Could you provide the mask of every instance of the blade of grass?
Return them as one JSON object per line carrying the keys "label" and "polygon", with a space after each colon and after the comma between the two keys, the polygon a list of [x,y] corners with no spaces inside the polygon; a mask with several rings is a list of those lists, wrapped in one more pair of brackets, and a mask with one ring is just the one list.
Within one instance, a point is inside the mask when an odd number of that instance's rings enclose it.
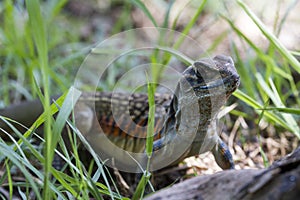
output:
{"label": "blade of grass", "polygon": [[215,51],[218,46],[219,48],[219,46],[224,39],[228,36],[228,31],[223,31],[223,32],[219,34],[220,35],[216,37],[211,45],[208,47],[207,52],[209,54],[213,54]]}
{"label": "blade of grass", "polygon": [[174,48],[177,49],[181,45],[184,40],[186,35],[188,35],[188,34],[193,26],[195,25],[206,4],[207,0],[203,0],[198,8],[196,12],[188,24],[187,24],[182,32],[181,36],[174,45]]}
{"label": "blade of grass", "polygon": [[275,35],[278,37],[279,36],[283,26],[286,21],[289,14],[291,13],[292,9],[296,8],[296,4],[300,1],[298,0],[294,0],[290,2],[288,7],[284,13],[284,14],[281,20],[280,21],[279,25],[277,26],[277,30]]}
{"label": "blade of grass", "polygon": [[49,186],[50,180],[50,172],[52,161],[53,149],[51,149],[52,140],[51,127],[51,120],[52,120],[50,112],[50,103],[49,84],[48,75],[49,77],[48,60],[48,50],[46,29],[41,12],[40,5],[38,0],[26,0],[26,7],[28,12],[30,25],[32,34],[32,36],[34,39],[37,50],[38,58],[42,76],[43,81],[44,93],[44,98],[40,100],[44,103],[44,108],[46,116],[44,132],[45,134],[45,159],[44,168],[45,172],[43,196],[44,199],[50,199],[52,195],[50,194],[52,193]]}
{"label": "blade of grass", "polygon": [[[81,92],[75,88],[73,86],[69,91],[64,101],[53,126],[53,136],[51,147],[51,149],[55,149],[57,143],[61,132],[62,132],[62,130],[73,109],[81,94]],[[51,159],[53,156],[54,155],[50,155]]]}
{"label": "blade of grass", "polygon": [[[128,23],[128,18],[130,18],[132,8],[132,4],[127,1],[124,1],[123,10],[122,8],[122,13],[121,13],[119,18],[118,19],[114,24],[113,29],[112,27],[111,33],[112,35],[120,33],[123,29],[128,30],[133,28],[131,23]],[[124,27],[125,25],[125,29]]]}
{"label": "blade of grass", "polygon": [[177,14],[171,27],[172,30],[176,30],[177,23],[181,15],[181,14],[185,13],[182,11],[189,5],[190,1],[189,1],[185,3],[180,9],[177,13]]}
{"label": "blade of grass", "polygon": [[151,21],[155,27],[158,27],[158,25],[154,18],[148,9],[145,5],[144,3],[139,0],[129,0],[142,10],[145,14]]}
{"label": "blade of grass", "polygon": [[[270,166],[269,165],[269,162],[265,152],[262,147],[263,145],[261,139],[260,129],[257,130],[257,135],[259,143],[259,149],[263,159],[264,165],[266,167]],[[264,115],[265,110],[262,110],[262,111],[259,116],[258,124],[260,123]],[[264,105],[264,108],[268,106],[269,102],[268,100]]]}
{"label": "blade of grass", "polygon": [[252,20],[257,26],[265,36],[277,49],[281,54],[282,56],[286,58],[294,69],[299,73],[300,73],[300,64],[297,60],[286,48],[276,37],[275,35],[270,32],[267,28],[261,21],[251,10],[242,0],[237,0],[237,2],[240,6]]}
{"label": "blade of grass", "polygon": [[[155,101],[154,96],[156,88],[155,83],[150,82],[148,76],[146,72],[147,81],[148,97],[149,110],[147,128],[147,132],[146,149],[146,153],[148,157],[148,161],[149,161],[152,155],[153,149],[154,129],[155,121]],[[147,164],[147,168],[149,169],[148,166]]]}
{"label": "blade of grass", "polygon": [[[270,78],[269,81],[271,88],[269,87],[265,81],[264,81],[262,76],[260,75],[262,74],[257,73],[256,76],[257,79],[259,84],[262,88],[275,105],[275,106],[284,108],[285,107],[281,100],[279,95],[273,82]],[[300,138],[300,130],[296,122],[293,117],[289,114],[283,113],[281,113],[281,115],[285,121],[285,122],[290,128],[295,135],[299,138]]]}
{"label": "blade of grass", "polygon": [[5,164],[7,175],[7,180],[9,188],[9,198],[12,199],[13,195],[13,183],[10,169],[12,168],[8,167],[11,165],[8,164],[8,160],[5,160]]}
{"label": "blade of grass", "polygon": [[163,51],[167,52],[174,56],[178,59],[184,63],[186,63],[188,65],[192,65],[194,62],[194,60],[182,53],[183,52],[178,51],[175,49],[163,46],[157,46],[156,48]]}
{"label": "blade of grass", "polygon": [[[244,63],[241,56],[239,51],[235,44],[232,44],[232,48],[235,54],[235,56],[236,66],[240,66],[237,69],[241,77],[243,77],[243,82],[241,82],[245,85],[251,85],[253,82],[253,76],[251,76],[251,69],[248,65],[251,63]],[[253,87],[247,87],[247,94],[248,92],[249,96],[254,97],[255,95],[255,88]]]}
{"label": "blade of grass", "polygon": [[[283,118],[289,126],[293,129],[293,133],[299,138],[300,138],[300,129],[292,115],[285,113],[281,113]],[[273,100],[274,104],[278,107],[285,107],[285,106],[282,101],[278,92],[272,79],[270,77],[269,79],[269,83],[271,87],[275,99]]]}
{"label": "blade of grass", "polygon": [[154,82],[149,81],[149,78],[146,72],[147,82],[148,99],[149,109],[148,119],[147,130],[146,149],[146,153],[147,157],[148,157],[146,170],[145,170],[132,198],[133,200],[138,199],[142,199],[144,194],[145,189],[149,180],[151,176],[151,174],[149,171],[151,159],[153,151],[154,128],[155,124],[155,101],[154,96],[156,88],[156,83]]}
{"label": "blade of grass", "polygon": [[[70,183],[74,183],[76,181],[72,181],[71,177],[70,177],[64,173],[59,171],[52,168],[52,173],[56,179],[57,179],[60,184],[60,186],[61,186],[65,187],[62,189],[66,190],[71,193],[74,197],[79,195],[78,194],[79,192],[74,189],[72,185],[70,185]],[[59,187],[58,188],[59,190]]]}
{"label": "blade of grass", "polygon": [[164,21],[162,27],[164,28],[168,28],[168,25],[170,14],[171,9],[175,1],[176,0],[171,0],[169,3],[166,14],[165,13]]}
{"label": "blade of grass", "polygon": [[48,1],[47,4],[48,4],[46,8],[47,8],[47,9],[46,13],[48,14],[47,19],[49,21],[53,19],[54,17],[54,16],[58,15],[58,14],[62,9],[64,6],[68,1],[69,0],[51,0],[53,1]]}
{"label": "blade of grass", "polygon": [[267,110],[278,111],[280,112],[287,113],[291,114],[300,115],[300,109],[292,108],[288,108],[284,107],[286,108],[278,107],[267,107],[263,109]]}
{"label": "blade of grass", "polygon": [[[263,105],[260,104],[252,98],[241,91],[239,90],[238,90],[234,92],[233,95],[243,101],[247,104],[255,109],[256,109],[256,111],[260,113],[263,108]],[[264,116],[273,121],[284,128],[292,132],[293,130],[280,118],[274,114],[270,112],[264,112]],[[300,137],[298,137],[299,138],[300,140]]]}
{"label": "blade of grass", "polygon": [[[46,112],[44,111],[32,125],[24,134],[25,139],[26,138],[30,135],[31,131],[41,126],[45,121],[47,116],[46,117]],[[56,104],[53,103],[50,107],[51,114],[50,112],[50,114],[51,116],[55,114],[58,110],[57,105],[62,106],[62,105],[67,94],[67,92],[65,93],[60,97],[56,100]]]}
{"label": "blade of grass", "polygon": [[135,192],[133,196],[132,195],[132,200],[138,200],[143,199],[143,195],[144,193],[145,187],[151,176],[151,173],[150,173],[146,170],[143,175],[140,181],[139,182]]}

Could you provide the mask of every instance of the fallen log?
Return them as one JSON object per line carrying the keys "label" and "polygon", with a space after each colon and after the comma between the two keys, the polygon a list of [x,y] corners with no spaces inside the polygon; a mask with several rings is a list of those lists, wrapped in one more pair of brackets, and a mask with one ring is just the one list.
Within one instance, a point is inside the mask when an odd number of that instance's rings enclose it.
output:
{"label": "fallen log", "polygon": [[279,199],[290,200],[300,199],[300,146],[294,152],[273,163],[271,166],[265,169],[226,170],[212,175],[207,175],[195,177],[177,184],[169,188],[161,190],[145,198],[147,200],[158,200],[185,199],[210,200],[220,199],[225,200],[242,199],[246,200],[251,199],[270,199],[275,200]]}

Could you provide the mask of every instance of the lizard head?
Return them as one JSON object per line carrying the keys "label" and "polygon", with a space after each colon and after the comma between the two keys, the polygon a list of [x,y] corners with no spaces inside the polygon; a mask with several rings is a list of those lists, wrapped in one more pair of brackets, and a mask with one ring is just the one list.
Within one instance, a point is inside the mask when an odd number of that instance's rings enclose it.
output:
{"label": "lizard head", "polygon": [[215,110],[213,113],[218,111],[225,103],[227,99],[238,87],[240,82],[240,78],[235,68],[232,58],[222,55],[217,55],[213,59],[205,58],[194,62],[194,64],[186,69],[183,73],[183,75],[179,81],[173,98],[177,98],[180,104],[185,105],[189,104],[190,106],[195,105],[195,102],[199,104],[200,113],[207,114],[213,110]]}
{"label": "lizard head", "polygon": [[213,60],[207,59],[203,59],[194,63],[194,67],[193,68],[198,76],[198,81],[202,79],[200,78],[199,80],[199,75],[205,77],[205,79],[204,84],[202,81],[202,89],[208,89],[216,87],[223,85],[225,90],[226,96],[228,97],[236,90],[240,83],[240,78],[238,74],[234,65],[234,63],[231,57],[229,57],[222,55],[218,55],[213,58]]}
{"label": "lizard head", "polygon": [[192,131],[192,126],[201,132],[206,132],[207,128],[211,121],[213,121],[223,105],[225,104],[227,99],[237,88],[240,82],[240,78],[236,70],[232,58],[227,56],[219,55],[212,59],[206,58],[197,61],[191,66],[186,69],[182,74],[183,75],[180,79],[177,86],[170,106],[168,117],[173,120],[169,120],[169,125],[173,124],[176,130],[180,129],[184,132]]}
{"label": "lizard head", "polygon": [[195,92],[197,96],[203,97],[207,96],[215,96],[220,94],[220,92],[226,95],[226,99],[236,90],[240,82],[240,78],[237,72],[232,59],[233,58],[222,55],[216,55],[213,59],[207,58],[202,59],[196,62],[183,73],[184,77]]}

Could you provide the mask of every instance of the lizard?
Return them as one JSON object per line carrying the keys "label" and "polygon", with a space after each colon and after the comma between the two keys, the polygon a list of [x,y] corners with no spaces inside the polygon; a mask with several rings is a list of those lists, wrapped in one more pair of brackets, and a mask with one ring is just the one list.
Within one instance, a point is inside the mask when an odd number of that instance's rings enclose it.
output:
{"label": "lizard", "polygon": [[[196,61],[183,72],[173,95],[163,94],[155,94],[156,111],[155,116],[156,121],[154,138],[153,159],[157,163],[167,160],[167,165],[177,163],[185,158],[203,153],[208,151],[212,152],[218,165],[223,169],[234,169],[234,164],[231,153],[226,145],[220,138],[218,132],[218,120],[217,116],[221,108],[229,97],[238,87],[240,82],[240,78],[235,68],[232,58],[224,55],[217,55],[212,59],[206,58]],[[93,148],[98,154],[114,158],[124,164],[131,166],[133,165],[128,163],[128,159],[122,162],[123,158],[128,152],[137,153],[143,153],[145,150],[146,134],[145,132],[148,119],[148,98],[146,94],[138,93],[134,94],[101,92],[92,93],[84,92],[75,107],[75,119],[77,127],[87,139]],[[0,115],[11,118],[26,125],[30,125],[43,110],[41,105],[37,102],[26,102],[20,105],[0,110]],[[0,127],[5,129],[5,124],[0,121]],[[169,160],[167,158],[174,156],[175,153],[180,155]],[[34,117],[28,118],[30,111]],[[120,152],[118,149],[125,150]],[[113,147],[110,142],[116,147]]]}

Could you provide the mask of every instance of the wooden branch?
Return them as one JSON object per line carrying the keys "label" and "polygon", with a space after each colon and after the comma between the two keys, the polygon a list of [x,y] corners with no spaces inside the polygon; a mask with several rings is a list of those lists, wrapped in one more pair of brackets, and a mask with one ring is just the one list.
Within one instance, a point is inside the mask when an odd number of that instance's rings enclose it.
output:
{"label": "wooden branch", "polygon": [[220,199],[224,200],[241,199],[270,199],[275,200],[279,199],[292,200],[300,198],[300,146],[293,153],[275,162],[269,167],[265,169],[226,170],[212,175],[207,175],[196,177],[175,185],[167,189],[164,189],[148,196],[146,200],[188,199],[211,200]]}

